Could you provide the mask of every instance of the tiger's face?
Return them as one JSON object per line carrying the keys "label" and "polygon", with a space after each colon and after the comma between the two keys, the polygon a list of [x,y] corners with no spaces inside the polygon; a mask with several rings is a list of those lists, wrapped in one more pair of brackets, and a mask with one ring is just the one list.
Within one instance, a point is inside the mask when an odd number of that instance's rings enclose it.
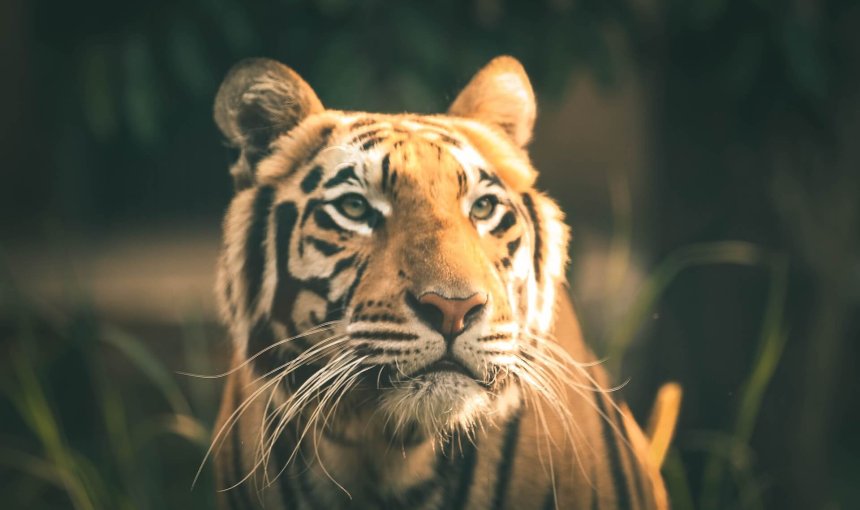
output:
{"label": "tiger's face", "polygon": [[[535,373],[526,367],[531,336],[545,333],[551,321],[554,288],[562,268],[567,235],[554,204],[531,188],[535,173],[521,147],[527,141],[534,115],[533,95],[522,70],[512,59],[497,59],[473,80],[451,108],[451,116],[378,115],[323,110],[310,88],[289,69],[269,61],[255,61],[228,76],[216,102],[216,119],[224,132],[243,152],[233,169],[238,190],[227,216],[219,279],[224,313],[235,335],[240,360],[253,362],[258,375],[284,382],[284,405],[300,416],[351,416],[376,416],[395,430],[417,430],[436,435],[469,428],[517,406],[518,386]],[[492,113],[491,122],[470,110],[485,108],[500,86],[508,97]]]}

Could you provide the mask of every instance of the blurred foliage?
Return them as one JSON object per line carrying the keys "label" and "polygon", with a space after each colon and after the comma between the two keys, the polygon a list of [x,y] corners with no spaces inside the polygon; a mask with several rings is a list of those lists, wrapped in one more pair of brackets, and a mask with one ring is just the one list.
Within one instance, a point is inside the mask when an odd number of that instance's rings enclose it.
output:
{"label": "blurred foliage", "polygon": [[43,197],[26,207],[72,224],[107,224],[147,213],[163,216],[215,212],[226,200],[230,188],[223,168],[228,157],[215,149],[217,137],[211,118],[211,106],[218,84],[232,64],[247,56],[265,56],[287,62],[308,80],[328,107],[345,109],[440,112],[479,67],[498,54],[511,53],[524,61],[540,93],[557,97],[572,73],[592,75],[605,85],[612,84],[617,71],[618,45],[611,44],[607,33],[622,34],[631,22],[630,9],[617,0],[530,2],[475,1],[404,2],[327,0],[278,2],[223,0],[156,1],[131,7],[101,0],[75,4],[50,0],[41,0],[30,7],[30,35],[36,48],[25,99],[35,110],[22,112],[18,129],[25,147],[37,140],[50,140],[48,152],[35,154],[23,147],[10,147],[19,154],[18,165],[46,168],[41,180],[18,174],[17,191]]}
{"label": "blurred foliage", "polygon": [[[77,3],[42,0],[24,6],[25,38],[31,58],[24,71],[23,107],[9,121],[21,140],[8,146],[20,168],[41,168],[39,178],[21,171],[11,176],[18,201],[31,213],[76,224],[106,224],[142,215],[207,214],[219,209],[230,192],[224,169],[227,156],[214,149],[218,136],[211,121],[211,103],[221,78],[233,63],[247,56],[267,56],[288,63],[310,82],[325,104],[333,108],[425,112],[441,112],[471,75],[490,58],[506,52],[522,59],[545,105],[558,98],[570,80],[588,76],[608,90],[627,72],[653,77],[658,104],[677,105],[678,118],[666,117],[670,129],[683,129],[698,111],[718,113],[701,133],[724,134],[729,130],[755,144],[777,120],[773,114],[788,110],[825,129],[833,97],[858,54],[840,38],[857,3],[849,1],[798,2],[727,0],[676,1],[572,0],[517,1],[490,0],[418,2],[323,0],[248,1],[226,0],[157,1],[130,6],[99,0]],[[676,88],[675,72],[695,89]]]}
{"label": "blurred foliage", "polygon": [[[544,108],[553,108],[573,80],[594,80],[605,94],[629,80],[643,83],[648,114],[648,210],[629,204],[613,241],[622,250],[644,253],[649,271],[630,308],[614,317],[604,346],[615,369],[637,381],[625,391],[639,417],[660,381],[677,377],[687,390],[681,433],[665,471],[677,508],[850,508],[858,498],[858,406],[846,405],[860,388],[850,363],[858,353],[860,182],[860,65],[860,2],[853,0],[572,0],[366,1],[160,0],[139,4],[12,0],[16,42],[24,55],[8,75],[22,80],[16,94],[2,96],[10,113],[3,116],[4,186],[0,187],[0,215],[4,232],[63,234],[71,227],[94,228],[201,216],[214,225],[229,198],[228,153],[219,150],[210,111],[216,88],[229,67],[244,56],[266,56],[286,62],[305,77],[328,107],[388,111],[441,112],[481,64],[504,52],[523,60]],[[183,352],[160,354],[70,297],[74,311],[58,315],[38,311],[22,296],[2,301],[21,305],[0,317],[3,336],[0,407],[1,461],[17,474],[0,474],[4,494],[13,489],[23,507],[134,508],[211,507],[211,485],[188,493],[184,473],[192,475],[201,451],[199,441],[217,406],[217,388],[175,380],[162,360],[183,357],[186,370],[204,373],[213,362],[212,342],[193,317],[178,334]]]}
{"label": "blurred foliage", "polygon": [[[70,314],[47,315],[18,294],[19,307],[0,368],[0,490],[14,508],[73,508],[77,510],[168,508],[213,508],[214,490],[211,477],[202,477],[194,494],[190,490],[194,474],[209,442],[210,430],[212,402],[201,402],[192,407],[176,378],[144,343],[90,313],[84,305]],[[196,352],[195,366],[214,361],[215,352]],[[8,282],[3,282],[3,292],[15,292]]]}

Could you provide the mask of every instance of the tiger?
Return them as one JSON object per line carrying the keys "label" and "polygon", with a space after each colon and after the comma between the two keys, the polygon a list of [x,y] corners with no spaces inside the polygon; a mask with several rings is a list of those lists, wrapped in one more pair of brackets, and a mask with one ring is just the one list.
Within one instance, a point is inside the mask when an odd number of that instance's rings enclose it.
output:
{"label": "tiger", "polygon": [[680,389],[669,384],[658,396],[653,430],[646,436],[618,396],[605,369],[586,346],[565,283],[569,233],[558,205],[534,187],[537,174],[527,152],[536,117],[536,97],[522,64],[511,56],[495,57],[470,80],[444,114],[381,114],[326,109],[311,87],[294,70],[272,59],[243,59],[229,71],[216,94],[214,120],[236,155],[229,168],[235,191],[223,221],[223,244],[218,262],[216,292],[221,315],[231,338],[232,356],[210,449],[221,509],[665,509],[670,506],[660,469],[676,420]]}

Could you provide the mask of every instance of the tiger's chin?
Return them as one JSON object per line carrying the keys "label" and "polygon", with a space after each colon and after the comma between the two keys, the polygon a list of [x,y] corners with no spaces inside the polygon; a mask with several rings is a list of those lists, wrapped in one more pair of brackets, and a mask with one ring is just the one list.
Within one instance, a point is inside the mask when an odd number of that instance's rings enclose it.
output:
{"label": "tiger's chin", "polygon": [[380,409],[387,420],[390,431],[394,436],[402,435],[417,434],[425,438],[436,438],[442,440],[456,433],[470,434],[476,429],[493,422],[502,415],[507,414],[511,398],[499,398],[469,376],[457,372],[447,371],[439,371],[425,374],[410,380],[385,392],[380,399]]}

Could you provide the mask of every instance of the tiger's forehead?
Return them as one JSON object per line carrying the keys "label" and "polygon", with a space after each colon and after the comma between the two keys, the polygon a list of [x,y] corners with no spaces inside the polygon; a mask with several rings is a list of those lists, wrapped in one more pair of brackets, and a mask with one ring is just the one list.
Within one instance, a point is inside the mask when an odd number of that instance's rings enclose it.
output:
{"label": "tiger's forehead", "polygon": [[362,161],[366,170],[375,166],[396,163],[400,171],[418,177],[441,172],[472,171],[487,167],[487,162],[465,137],[458,132],[451,121],[439,116],[392,116],[372,115],[344,116],[329,140],[332,154]]}
{"label": "tiger's forehead", "polygon": [[514,189],[528,188],[534,181],[534,172],[525,154],[501,139],[499,134],[470,120],[440,115],[386,114],[343,112],[330,110],[308,119],[292,131],[275,141],[268,157],[258,166],[258,176],[261,183],[277,184],[316,168],[328,175],[346,166],[352,166],[367,184],[380,185],[380,180],[386,178],[385,165],[395,164],[401,176],[427,183],[444,175],[452,182],[465,179],[474,180],[480,174],[495,173]]}

